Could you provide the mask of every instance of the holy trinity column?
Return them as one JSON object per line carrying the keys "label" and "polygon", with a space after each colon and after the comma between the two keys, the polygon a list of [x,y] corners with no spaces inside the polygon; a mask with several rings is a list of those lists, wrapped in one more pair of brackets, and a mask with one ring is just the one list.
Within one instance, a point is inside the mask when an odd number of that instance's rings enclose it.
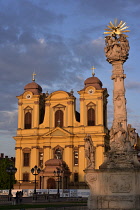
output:
{"label": "holy trinity column", "polygon": [[[113,66],[111,79],[112,79],[114,84],[113,93],[114,116],[112,127],[110,133],[110,145],[112,150],[118,151],[129,150],[126,147],[126,141],[128,141],[127,128],[127,119],[126,100],[125,95],[124,78],[125,80],[126,76],[124,73],[123,67],[123,63],[128,59],[129,47],[129,43],[127,39],[127,35],[122,33],[127,32],[130,30],[126,30],[128,27],[125,22],[121,21],[120,21],[119,25],[117,19],[115,19],[114,24],[110,21],[110,22],[107,29],[104,30],[108,31],[103,33],[105,34],[109,34],[109,35],[105,37],[105,41],[106,45],[105,48],[105,52],[107,59],[107,61]],[[127,146],[128,147],[128,143]]]}

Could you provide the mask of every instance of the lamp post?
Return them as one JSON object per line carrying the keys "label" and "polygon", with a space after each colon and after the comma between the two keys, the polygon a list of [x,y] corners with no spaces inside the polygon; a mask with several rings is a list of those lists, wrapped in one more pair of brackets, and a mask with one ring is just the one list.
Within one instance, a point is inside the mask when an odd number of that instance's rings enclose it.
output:
{"label": "lamp post", "polygon": [[60,168],[55,168],[58,170],[55,171],[54,169],[54,176],[57,177],[56,183],[57,182],[58,183],[57,188],[57,194],[59,198],[60,196],[59,190],[60,188],[61,176],[62,170],[61,172]]}
{"label": "lamp post", "polygon": [[12,192],[11,194],[12,184],[12,176],[17,172],[17,168],[16,168],[12,165],[11,165],[6,168],[6,172],[10,175],[10,179],[9,184],[10,182],[9,196],[10,201],[11,200]]}
{"label": "lamp post", "polygon": [[35,165],[34,168],[31,169],[31,173],[35,176],[35,181],[34,194],[36,194],[36,177],[41,171],[41,169],[36,166],[38,165]]}

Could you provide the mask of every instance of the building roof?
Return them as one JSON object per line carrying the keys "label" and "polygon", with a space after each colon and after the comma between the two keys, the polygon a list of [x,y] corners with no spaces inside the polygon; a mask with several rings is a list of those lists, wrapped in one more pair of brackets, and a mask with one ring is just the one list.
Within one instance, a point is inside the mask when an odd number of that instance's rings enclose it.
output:
{"label": "building roof", "polygon": [[34,81],[30,83],[29,82],[26,86],[25,84],[24,90],[26,91],[30,91],[35,95],[39,95],[42,91],[42,87],[35,82]]}
{"label": "building roof", "polygon": [[65,162],[63,160],[59,159],[50,159],[45,162],[45,166],[60,166],[65,165]]}
{"label": "building roof", "polygon": [[97,77],[92,76],[92,77],[87,78],[84,82],[85,86],[84,89],[89,86],[92,86],[96,88],[97,90],[102,89],[103,84],[102,83]]}

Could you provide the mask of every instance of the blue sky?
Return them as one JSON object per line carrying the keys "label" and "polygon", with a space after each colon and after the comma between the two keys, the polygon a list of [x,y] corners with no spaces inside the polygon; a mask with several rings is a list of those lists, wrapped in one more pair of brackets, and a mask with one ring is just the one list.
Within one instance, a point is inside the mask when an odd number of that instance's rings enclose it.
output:
{"label": "blue sky", "polygon": [[112,99],[112,94],[113,82],[110,80],[112,67],[106,60],[104,53],[104,37],[103,33],[108,23],[116,18],[125,21],[130,28],[129,37],[130,51],[129,58],[124,65],[126,76],[125,82],[127,103],[128,123],[137,129],[137,131],[140,135],[140,113],[139,109],[140,97],[140,73],[139,69],[140,55],[140,25],[139,21],[140,17],[140,1],[136,0],[119,0],[115,1],[109,0],[30,0],[1,0],[0,4],[0,91],[0,153],[11,156],[15,155],[14,147],[15,143],[11,136],[16,136],[17,120],[17,101],[16,97],[24,92],[24,86],[31,81],[33,71],[37,73],[36,82],[42,86],[44,92],[49,91],[49,94],[55,90],[63,90],[67,91],[74,90],[74,94],[77,98],[77,111],[79,101],[77,91],[83,88],[85,79],[91,76],[91,68],[94,64],[96,68],[95,72],[97,77],[102,81],[103,87],[107,88],[109,93],[108,106],[108,125],[111,126],[113,112]]}

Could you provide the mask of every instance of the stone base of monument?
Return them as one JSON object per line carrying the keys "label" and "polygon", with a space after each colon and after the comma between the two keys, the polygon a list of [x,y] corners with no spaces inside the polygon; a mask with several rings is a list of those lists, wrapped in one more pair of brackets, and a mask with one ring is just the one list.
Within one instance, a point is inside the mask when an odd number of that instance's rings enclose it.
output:
{"label": "stone base of monument", "polygon": [[97,170],[91,169],[86,169],[85,172],[85,179],[90,188],[90,195],[88,199],[88,207],[90,210],[103,209],[121,210],[121,209],[125,210],[134,209],[132,210],[140,209],[140,169],[134,169],[128,168],[126,169],[101,169]]}

